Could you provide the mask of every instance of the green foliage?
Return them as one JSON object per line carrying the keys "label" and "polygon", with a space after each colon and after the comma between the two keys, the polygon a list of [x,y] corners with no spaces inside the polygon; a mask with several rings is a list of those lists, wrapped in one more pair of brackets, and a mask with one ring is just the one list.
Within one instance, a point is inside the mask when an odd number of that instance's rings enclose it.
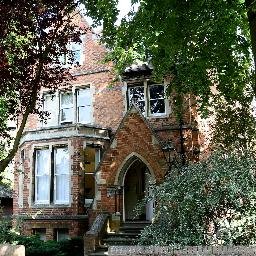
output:
{"label": "green foliage", "polygon": [[222,98],[216,96],[213,102],[214,113],[213,111],[212,116],[214,119],[212,126],[213,143],[215,147],[224,149],[228,150],[232,150],[236,148],[245,149],[251,149],[255,148],[256,140],[256,129],[255,131],[256,123],[256,119],[252,113],[252,108],[250,104],[248,104],[249,100],[242,104],[237,102],[235,103],[229,103]]}
{"label": "green foliage", "polygon": [[240,100],[246,88],[253,94],[251,65],[252,61],[251,55],[248,22],[245,5],[241,0],[226,1],[222,0],[191,0],[187,1],[165,0],[152,1],[148,0],[135,0],[131,2],[139,4],[138,12],[131,11],[126,18],[123,18],[119,26],[114,24],[117,12],[116,7],[116,1],[109,1],[107,5],[105,1],[95,0],[83,0],[87,9],[87,14],[95,19],[98,24],[103,24],[103,40],[112,50],[109,56],[116,64],[117,71],[121,73],[126,66],[138,61],[150,61],[154,67],[155,78],[161,80],[166,75],[172,75],[172,82],[168,92],[191,93],[197,96],[202,107],[207,106],[211,95],[210,87],[215,84],[219,92],[227,101]]}
{"label": "green foliage", "polygon": [[[81,42],[82,29],[73,22],[75,18],[79,15],[78,2],[73,0],[53,1],[42,1],[32,0],[28,1],[20,0],[0,0],[0,10],[2,14],[2,21],[0,24],[0,142],[0,150],[6,149],[6,154],[0,154],[0,172],[3,172],[13,158],[19,146],[19,142],[26,123],[27,119],[30,114],[36,114],[43,120],[47,114],[41,109],[42,101],[39,91],[43,88],[53,91],[61,85],[67,83],[72,79],[69,72],[69,68],[65,67],[61,61],[60,56],[66,55],[70,64],[74,63],[74,53],[66,46],[71,42]],[[12,134],[7,127],[7,119],[20,120],[17,132]]]}
{"label": "green foliage", "polygon": [[142,235],[141,243],[146,244],[169,245],[199,245],[222,244],[240,244],[247,245],[256,243],[255,202],[256,197],[255,190],[256,157],[254,153],[248,152],[239,152],[227,153],[223,151],[212,154],[209,158],[198,163],[191,164],[181,169],[174,167],[170,176],[161,184],[154,188],[154,199],[156,203],[155,216],[153,223],[145,229]]}
{"label": "green foliage", "polygon": [[15,235],[15,233],[11,231],[11,220],[7,219],[1,219],[0,224],[0,244],[7,243],[8,243],[14,239]]}
{"label": "green foliage", "polygon": [[59,242],[55,241],[47,241],[45,242],[39,239],[39,237],[35,235],[31,236],[23,236],[11,228],[11,220],[0,220],[0,243],[20,244],[25,246],[26,250],[26,256],[71,256],[69,255],[76,256],[83,256],[83,239],[79,237],[73,238],[69,240],[64,240]]}

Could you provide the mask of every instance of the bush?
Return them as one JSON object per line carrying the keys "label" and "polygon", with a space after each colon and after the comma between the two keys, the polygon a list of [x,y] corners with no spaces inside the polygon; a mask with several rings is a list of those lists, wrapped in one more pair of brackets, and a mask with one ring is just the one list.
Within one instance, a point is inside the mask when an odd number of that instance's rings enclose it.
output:
{"label": "bush", "polygon": [[26,256],[71,256],[69,255],[76,256],[83,256],[83,242],[82,238],[73,238],[69,240],[59,241],[61,242],[53,241],[47,241],[45,242],[40,240],[38,236],[33,236],[29,237],[19,236],[18,239],[18,244],[22,244],[25,245],[26,249]]}
{"label": "bush", "polygon": [[232,153],[216,152],[206,160],[179,168],[175,166],[172,170],[172,174],[159,186],[154,187],[154,199],[156,203],[154,222],[143,231],[141,241],[142,244],[174,245],[200,245],[223,244],[235,244],[246,245],[255,244],[256,240],[256,214],[255,201],[256,203],[255,184],[256,160],[254,153],[248,152],[238,152]]}
{"label": "bush", "polygon": [[69,240],[64,240],[59,242],[55,241],[47,241],[45,242],[39,239],[39,237],[35,235],[31,236],[23,236],[16,233],[10,228],[11,221],[5,220],[0,220],[0,243],[4,243],[17,244],[24,245],[26,249],[26,256],[71,256],[69,255],[76,256],[84,256],[83,249],[84,251],[83,244],[83,239],[78,237],[77,238],[73,238]]}

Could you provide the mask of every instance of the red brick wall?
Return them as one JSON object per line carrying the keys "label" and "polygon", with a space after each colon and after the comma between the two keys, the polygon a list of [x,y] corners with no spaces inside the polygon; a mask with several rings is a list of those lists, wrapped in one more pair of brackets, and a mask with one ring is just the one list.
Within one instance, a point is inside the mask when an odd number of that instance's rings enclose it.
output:
{"label": "red brick wall", "polygon": [[33,167],[34,163],[33,154],[33,146],[38,147],[42,146],[42,142],[30,142],[26,143],[21,149],[25,151],[25,157],[23,165],[24,176],[23,203],[23,208],[19,208],[18,203],[19,180],[18,173],[15,175],[14,186],[14,215],[21,214],[27,214],[29,215],[38,214],[38,209],[40,209],[40,215],[72,215],[85,214],[84,203],[84,173],[80,163],[82,162],[82,156],[80,153],[83,149],[84,139],[78,138],[71,138],[67,140],[52,140],[46,141],[44,145],[50,144],[54,144],[59,145],[60,143],[70,145],[69,150],[73,150],[74,154],[71,155],[71,173],[72,171],[71,180],[71,204],[69,207],[65,206],[59,206],[53,205],[41,207],[40,206],[36,207],[33,206],[33,200],[32,195],[34,186],[33,173],[34,169]]}
{"label": "red brick wall", "polygon": [[107,187],[114,185],[115,181],[117,177],[120,166],[124,163],[125,160],[130,154],[135,153],[141,156],[148,163],[148,167],[153,170],[156,181],[158,182],[162,179],[164,175],[167,170],[166,162],[160,145],[156,143],[156,139],[151,138],[154,136],[152,132],[138,112],[134,113],[129,113],[125,118],[121,126],[117,132],[115,136],[115,141],[112,145],[106,152],[100,167],[101,179],[104,179],[106,181],[106,185],[102,185],[100,189],[101,191],[101,199],[100,206],[102,210],[107,210],[114,213],[114,208],[115,204],[114,197],[107,197]]}
{"label": "red brick wall", "polygon": [[29,235],[33,234],[33,229],[44,228],[46,229],[46,240],[53,240],[55,235],[55,229],[65,228],[69,229],[69,234],[70,238],[79,236],[83,236],[84,234],[88,229],[88,220],[64,220],[66,219],[58,220],[30,220],[28,219],[21,222],[21,226],[23,230],[23,234],[25,235]]}

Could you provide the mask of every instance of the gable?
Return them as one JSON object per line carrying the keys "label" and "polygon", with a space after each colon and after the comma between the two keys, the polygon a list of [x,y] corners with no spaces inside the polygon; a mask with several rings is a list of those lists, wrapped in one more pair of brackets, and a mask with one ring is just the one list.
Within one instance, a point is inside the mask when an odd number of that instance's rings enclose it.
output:
{"label": "gable", "polygon": [[138,156],[149,168],[154,176],[156,181],[160,181],[164,176],[167,169],[166,162],[161,147],[161,142],[156,135],[150,125],[140,113],[136,107],[132,106],[126,114],[115,134],[110,146],[103,156],[103,158],[98,170],[101,178],[108,185],[120,185],[122,179],[119,177],[123,171],[122,169],[127,161],[129,160],[129,156]]}

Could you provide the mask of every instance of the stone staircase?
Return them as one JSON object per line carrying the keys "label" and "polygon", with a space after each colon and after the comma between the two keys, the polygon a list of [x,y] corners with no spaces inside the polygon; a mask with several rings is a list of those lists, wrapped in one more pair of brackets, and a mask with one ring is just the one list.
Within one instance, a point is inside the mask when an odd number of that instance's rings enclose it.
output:
{"label": "stone staircase", "polygon": [[135,245],[138,243],[138,239],[142,230],[148,225],[149,225],[149,222],[143,221],[127,221],[121,225],[118,233],[107,233],[107,235],[101,240],[101,244],[97,249],[96,251],[89,254],[89,256],[101,256],[108,255],[108,247],[112,245],[116,246],[120,245],[127,246],[131,245]]}

